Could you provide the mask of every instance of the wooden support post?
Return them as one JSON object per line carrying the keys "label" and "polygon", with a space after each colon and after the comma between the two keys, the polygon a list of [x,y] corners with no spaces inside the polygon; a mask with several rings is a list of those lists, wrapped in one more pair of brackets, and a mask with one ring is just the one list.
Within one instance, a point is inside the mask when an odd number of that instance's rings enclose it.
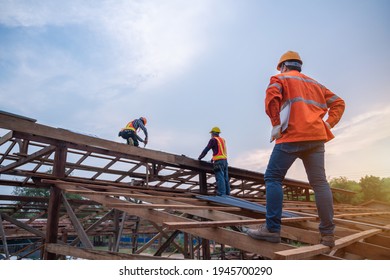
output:
{"label": "wooden support post", "polygon": [[122,236],[123,230],[125,224],[126,216],[126,212],[123,212],[121,222],[120,227],[117,233],[116,239],[116,243],[113,251],[115,252],[119,252],[119,248],[121,236]]}
{"label": "wooden support post", "polygon": [[114,234],[113,238],[111,251],[115,252],[115,249],[118,237],[120,227],[119,223],[120,215],[121,211],[117,209],[114,209],[113,226],[113,230]]}
{"label": "wooden support post", "polygon": [[199,175],[199,180],[200,194],[205,195],[207,194],[207,181],[206,172],[200,172]]}
{"label": "wooden support post", "polygon": [[183,240],[184,238],[183,242],[184,256],[185,259],[189,258],[189,241],[188,243],[189,238],[189,234],[185,232],[184,231]]}
{"label": "wooden support post", "polygon": [[306,201],[310,201],[310,193],[308,188],[305,188],[304,193],[305,191]]}
{"label": "wooden support post", "polygon": [[2,220],[1,215],[0,213],[0,233],[2,240],[4,252],[6,256],[6,259],[9,259],[10,258],[9,253],[7,242],[6,235],[4,229]]}
{"label": "wooden support post", "polygon": [[146,171],[145,169],[145,178],[146,178],[145,180],[146,188],[150,187],[149,186],[149,166],[147,162],[145,164]]}
{"label": "wooden support post", "polygon": [[207,239],[202,238],[202,256],[204,260],[209,260],[211,259],[210,250],[210,241]]}
{"label": "wooden support post", "polygon": [[139,217],[137,217],[137,220],[136,220],[133,232],[132,241],[132,252],[133,254],[137,251],[138,247],[138,233],[140,221]]}
{"label": "wooden support post", "polygon": [[108,238],[108,250],[111,251],[112,251],[113,247],[112,235],[109,235]]}
{"label": "wooden support post", "polygon": [[221,260],[225,260],[226,259],[225,250],[225,244],[220,244],[221,254]]}
{"label": "wooden support post", "polygon": [[[46,243],[57,243],[58,230],[59,214],[60,207],[61,203],[61,190],[53,185],[50,189],[50,195],[48,209],[47,227],[46,238]],[[66,146],[62,145],[58,145],[56,149],[53,167],[53,175],[59,178],[65,178],[65,168],[66,162],[67,150]],[[57,257],[55,253],[45,252],[45,259],[50,260],[55,260]]]}

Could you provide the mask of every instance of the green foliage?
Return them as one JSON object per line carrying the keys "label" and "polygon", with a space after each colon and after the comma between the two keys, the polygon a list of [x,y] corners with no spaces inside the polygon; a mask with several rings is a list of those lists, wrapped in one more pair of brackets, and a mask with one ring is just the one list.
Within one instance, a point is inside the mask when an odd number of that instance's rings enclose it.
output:
{"label": "green foliage", "polygon": [[359,182],[349,180],[345,177],[341,177],[332,179],[329,183],[332,188],[337,188],[352,191],[356,193],[352,195],[350,194],[334,193],[335,200],[341,203],[353,204],[354,205],[360,204],[371,200],[375,200],[387,202],[390,202],[390,178],[381,178],[368,175],[362,178],[361,178]]}
{"label": "green foliage", "polygon": [[338,177],[340,178],[335,178],[330,181],[330,185],[332,188],[336,188],[355,192],[355,194],[334,193],[333,195],[335,200],[341,203],[351,204],[355,205],[359,204],[363,202],[363,195],[361,186],[356,182],[351,180],[349,180],[345,177]]}
{"label": "green foliage", "polygon": [[[50,195],[50,189],[46,188],[25,188],[15,187],[12,194],[20,196],[41,197],[49,197]],[[65,195],[67,199],[83,199],[81,198],[83,197],[78,194],[68,194],[68,193]]]}
{"label": "green foliage", "polygon": [[383,201],[385,201],[389,202],[390,200],[390,178],[386,178],[380,179],[379,177],[371,176],[364,176],[366,177],[360,179],[360,185],[361,185],[364,196],[365,201],[374,200]]}
{"label": "green foliage", "polygon": [[43,188],[25,188],[15,187],[13,191],[14,196],[15,195],[22,196],[43,197],[49,197],[50,193],[49,189]]}

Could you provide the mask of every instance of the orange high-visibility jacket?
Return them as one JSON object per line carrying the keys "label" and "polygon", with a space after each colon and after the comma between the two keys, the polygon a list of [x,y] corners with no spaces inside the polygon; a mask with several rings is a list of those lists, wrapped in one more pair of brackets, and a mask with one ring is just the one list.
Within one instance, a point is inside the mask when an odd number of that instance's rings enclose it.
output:
{"label": "orange high-visibility jacket", "polygon": [[223,138],[219,137],[212,137],[217,140],[218,146],[218,151],[214,156],[213,154],[212,160],[215,161],[223,159],[227,159],[227,151],[225,141]]}
{"label": "orange high-visibility jacket", "polygon": [[282,137],[276,140],[276,144],[288,142],[313,141],[328,141],[335,137],[324,122],[323,118],[328,112],[328,117],[326,121],[333,127],[338,123],[345,109],[345,101],[316,81],[298,71],[293,70],[276,75],[271,77],[269,86],[266,91],[265,106],[266,113],[270,118],[273,126],[280,124],[280,110],[286,104],[290,103],[290,115],[287,129],[282,133]]}

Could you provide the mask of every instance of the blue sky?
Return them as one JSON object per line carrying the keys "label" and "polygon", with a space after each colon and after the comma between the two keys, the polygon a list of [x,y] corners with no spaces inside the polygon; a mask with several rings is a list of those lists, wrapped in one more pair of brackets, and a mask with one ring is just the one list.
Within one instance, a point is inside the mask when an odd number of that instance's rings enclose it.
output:
{"label": "blue sky", "polygon": [[[42,124],[63,128],[123,143],[116,133],[130,120],[144,115],[148,120],[149,141],[148,148],[197,158],[209,139],[210,127],[219,126],[227,142],[230,166],[264,172],[273,146],[269,143],[270,123],[264,111],[264,95],[270,76],[277,73],[276,64],[281,54],[288,50],[298,51],[303,59],[303,72],[326,86],[346,101],[346,113],[334,132],[336,138],[327,144],[326,165],[328,178],[344,176],[356,180],[365,175],[390,177],[390,80],[387,75],[390,58],[390,1],[362,1],[333,0],[325,1],[198,0],[134,1],[76,1],[14,1],[0,0],[0,110],[35,118]],[[297,161],[288,173],[289,178],[307,180],[302,164]]]}

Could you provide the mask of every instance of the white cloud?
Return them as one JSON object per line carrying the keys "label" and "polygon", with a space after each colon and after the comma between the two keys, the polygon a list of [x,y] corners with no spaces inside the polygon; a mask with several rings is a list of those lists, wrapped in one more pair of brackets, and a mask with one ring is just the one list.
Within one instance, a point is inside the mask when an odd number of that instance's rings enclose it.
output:
{"label": "white cloud", "polygon": [[113,1],[73,1],[51,1],[1,1],[2,11],[0,14],[0,23],[12,27],[19,27],[41,28],[48,26],[83,25],[113,48],[109,50],[102,50],[101,56],[106,58],[107,66],[111,69],[103,70],[95,69],[91,75],[98,75],[102,71],[108,83],[119,83],[124,85],[150,87],[159,85],[180,75],[202,54],[206,47],[207,26],[214,20],[211,12],[216,2],[206,1]]}
{"label": "white cloud", "polygon": [[327,148],[327,153],[341,156],[344,154],[355,151],[360,151],[368,147],[376,145],[375,143],[387,138],[390,138],[390,106],[359,114],[355,117],[348,121],[342,121],[340,125],[335,127],[334,132],[336,136],[329,144]]}
{"label": "white cloud", "polygon": [[264,172],[267,166],[269,158],[271,154],[272,150],[272,148],[268,148],[270,149],[258,149],[253,151],[249,151],[245,152],[240,156],[231,160],[230,160],[229,164],[232,166],[245,169],[261,172]]}

